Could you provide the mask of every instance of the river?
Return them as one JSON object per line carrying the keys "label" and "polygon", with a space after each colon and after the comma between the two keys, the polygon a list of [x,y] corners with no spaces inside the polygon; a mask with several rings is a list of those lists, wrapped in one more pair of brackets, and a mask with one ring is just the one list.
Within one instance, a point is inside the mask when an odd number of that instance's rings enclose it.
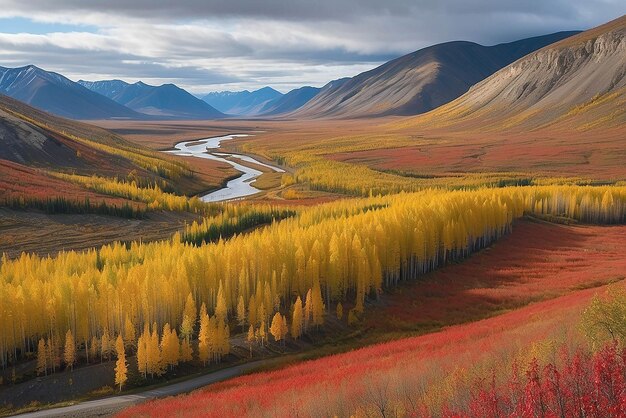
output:
{"label": "river", "polygon": [[201,196],[200,199],[205,202],[218,202],[236,199],[262,192],[251,184],[263,173],[260,171],[228,159],[230,158],[252,163],[269,168],[276,172],[284,172],[283,169],[263,163],[249,156],[240,154],[224,153],[219,150],[221,142],[249,136],[244,134],[232,134],[223,136],[209,138],[191,141],[185,141],[178,143],[174,146],[175,149],[166,152],[185,157],[190,157],[203,158],[226,163],[242,173],[240,176],[227,182],[225,187]]}

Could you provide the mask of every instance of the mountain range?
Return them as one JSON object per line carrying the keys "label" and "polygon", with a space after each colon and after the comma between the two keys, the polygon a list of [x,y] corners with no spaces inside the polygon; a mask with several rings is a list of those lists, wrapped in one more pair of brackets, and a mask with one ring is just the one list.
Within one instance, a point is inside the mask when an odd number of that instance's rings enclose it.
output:
{"label": "mountain range", "polygon": [[526,130],[559,123],[564,127],[586,129],[596,126],[623,126],[626,122],[626,15],[614,21],[547,46],[520,59],[473,86],[467,93],[455,100],[429,113],[401,123],[410,126],[446,126],[457,125],[462,129],[500,129],[504,127],[522,127]]}
{"label": "mountain range", "polygon": [[458,97],[467,91],[471,86],[525,55],[547,45],[573,35],[579,32],[561,32],[553,34],[525,39],[514,42],[492,46],[484,46],[471,42],[459,41],[440,44],[425,48],[386,63],[374,69],[348,79],[337,80],[325,85],[315,97],[299,109],[287,116],[302,118],[339,117],[348,118],[393,115],[413,115],[427,112]]}
{"label": "mountain range", "polygon": [[226,116],[212,106],[173,84],[166,84],[159,86],[153,86],[140,82],[130,84],[120,80],[112,80],[91,82],[80,80],[79,84],[116,102],[143,114],[159,117],[182,119],[216,119]]}
{"label": "mountain range", "polygon": [[[623,17],[610,23],[610,32],[600,32],[604,27],[585,32],[562,32],[491,46],[462,41],[449,42],[422,49],[398,58],[354,77],[331,81],[322,88],[302,87],[284,94],[268,86],[254,91],[208,93],[201,99],[172,84],[153,86],[140,82],[130,84],[120,80],[74,82],[59,74],[45,71],[32,65],[18,68],[0,68],[0,93],[50,113],[73,119],[214,119],[226,117],[270,117],[308,119],[317,118],[356,118],[395,115],[416,115],[433,111],[451,121],[450,115],[468,115],[472,109],[490,108],[497,109],[498,117],[529,109],[535,113],[544,108],[561,109],[584,100],[596,100],[592,107],[601,106],[598,100],[608,94],[620,94],[624,82]],[[595,33],[601,34],[594,38],[589,38]]]}
{"label": "mountain range", "polygon": [[280,92],[270,87],[265,87],[251,92],[247,90],[236,92],[225,91],[221,92],[213,92],[206,95],[201,99],[225,114],[240,116],[253,116],[259,114],[261,109],[270,102],[283,96]]}
{"label": "mountain range", "polygon": [[42,110],[61,116],[74,119],[109,119],[113,118],[136,119],[143,119],[143,115],[108,98],[92,91],[80,85],[57,73],[45,71],[33,65],[16,68],[0,67],[0,93],[18,100]]}

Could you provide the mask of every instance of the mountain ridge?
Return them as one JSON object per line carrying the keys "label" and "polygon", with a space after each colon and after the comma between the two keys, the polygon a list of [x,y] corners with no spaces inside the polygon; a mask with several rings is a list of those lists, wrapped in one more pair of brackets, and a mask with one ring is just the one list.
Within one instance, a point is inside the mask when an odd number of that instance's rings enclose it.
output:
{"label": "mountain ridge", "polygon": [[75,119],[109,119],[116,118],[139,119],[145,118],[145,116],[96,93],[72,81],[60,74],[46,71],[34,65],[12,68],[0,67],[0,93],[21,101],[39,109],[64,117]]}
{"label": "mountain ridge", "polygon": [[152,86],[140,81],[132,84],[119,80],[111,80],[91,81],[79,80],[78,83],[91,90],[138,112],[157,117],[185,119],[212,119],[225,117],[225,115],[207,103],[194,96],[185,90],[173,84],[165,84],[158,86]]}
{"label": "mountain ridge", "polygon": [[331,117],[347,118],[373,116],[399,115],[406,116],[427,112],[452,100],[464,93],[473,85],[524,55],[540,48],[578,33],[574,31],[556,33],[490,46],[483,46],[469,41],[453,41],[427,47],[395,59],[373,69],[347,79],[336,80],[333,85],[326,85],[319,94],[301,108],[285,116],[308,118]]}

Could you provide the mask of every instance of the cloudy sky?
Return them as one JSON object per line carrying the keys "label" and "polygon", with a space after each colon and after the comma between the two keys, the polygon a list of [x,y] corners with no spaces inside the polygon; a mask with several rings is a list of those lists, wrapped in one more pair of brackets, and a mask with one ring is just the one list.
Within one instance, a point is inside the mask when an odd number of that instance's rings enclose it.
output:
{"label": "cloudy sky", "polygon": [[142,80],[151,84],[172,82],[197,94],[211,91],[252,89],[268,85],[284,92],[303,85],[320,86],[333,79],[353,75],[372,68],[390,59],[435,43],[462,39],[489,45],[564,30],[587,29],[620,16],[626,12],[625,0],[298,0],[0,0],[0,66],[11,67],[34,64],[48,70],[60,72],[72,79],[98,80],[116,78],[131,82]]}

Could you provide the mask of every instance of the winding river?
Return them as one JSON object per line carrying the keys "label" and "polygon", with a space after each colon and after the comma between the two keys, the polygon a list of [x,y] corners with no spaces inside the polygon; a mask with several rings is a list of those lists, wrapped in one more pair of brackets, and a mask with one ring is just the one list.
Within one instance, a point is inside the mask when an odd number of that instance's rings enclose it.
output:
{"label": "winding river", "polygon": [[246,162],[269,168],[276,172],[285,172],[280,168],[266,164],[246,155],[218,152],[222,141],[230,140],[250,136],[243,134],[232,134],[223,136],[191,141],[186,141],[178,143],[174,146],[175,149],[166,152],[185,157],[190,157],[203,158],[226,163],[242,173],[240,176],[227,182],[226,187],[214,191],[200,197],[201,200],[207,202],[218,202],[236,199],[255,194],[261,192],[251,184],[263,173],[260,171],[231,160],[235,159]]}

